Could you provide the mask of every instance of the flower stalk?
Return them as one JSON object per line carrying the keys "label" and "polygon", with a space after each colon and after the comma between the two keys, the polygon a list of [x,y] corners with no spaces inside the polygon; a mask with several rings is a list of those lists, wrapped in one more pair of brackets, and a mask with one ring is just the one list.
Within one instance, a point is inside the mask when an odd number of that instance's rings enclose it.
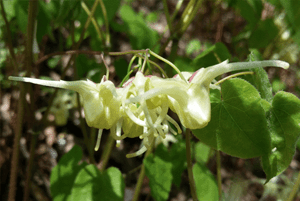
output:
{"label": "flower stalk", "polygon": [[186,136],[186,149],[187,165],[188,175],[190,187],[191,194],[193,199],[193,201],[197,201],[198,200],[197,195],[196,187],[193,174],[193,169],[191,155],[191,150],[190,139],[191,141],[190,132],[191,132],[190,129],[186,129],[185,138]]}

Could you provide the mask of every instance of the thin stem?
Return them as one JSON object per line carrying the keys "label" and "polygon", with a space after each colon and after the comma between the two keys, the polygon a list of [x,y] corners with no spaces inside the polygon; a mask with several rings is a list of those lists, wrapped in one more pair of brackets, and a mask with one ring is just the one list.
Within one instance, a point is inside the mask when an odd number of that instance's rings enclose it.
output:
{"label": "thin stem", "polygon": [[150,50],[149,49],[149,53],[159,59],[170,65],[178,74],[182,80],[184,80],[187,84],[187,81],[182,74],[178,68],[172,63],[166,59],[158,55]]}
{"label": "thin stem", "polygon": [[172,14],[171,21],[172,22],[175,18],[182,5],[183,1],[184,0],[178,0],[174,13]]}
{"label": "thin stem", "polygon": [[104,19],[105,26],[106,32],[106,43],[105,43],[107,47],[108,47],[112,46],[110,44],[110,38],[109,27],[109,23],[108,21],[106,9],[104,4],[102,0],[98,0],[100,4],[100,8],[101,7]]}
{"label": "thin stem", "polygon": [[168,9],[167,2],[166,0],[163,0],[164,10],[165,15],[167,20],[168,27],[170,31],[170,35],[172,35],[172,29],[173,31],[172,27],[172,23],[169,13]]}
{"label": "thin stem", "polygon": [[219,200],[221,201],[222,199],[222,185],[221,170],[221,160],[220,151],[216,150],[216,154],[217,170],[217,178],[218,186]]}
{"label": "thin stem", "polygon": [[122,81],[119,85],[121,88],[123,86],[124,82],[128,80],[129,77],[133,71],[134,70],[132,70],[128,72]]}
{"label": "thin stem", "polygon": [[[51,53],[47,55],[44,56],[38,60],[35,64],[36,65],[38,65],[44,61],[54,56],[61,55],[66,55],[83,54],[96,55],[100,55],[104,53],[102,51],[98,51],[82,50],[77,50],[78,48],[77,49],[68,51],[61,52],[57,52]],[[147,51],[145,50],[129,50],[131,51],[117,52],[109,52],[108,55],[113,56],[119,56],[129,54],[145,53]]]}
{"label": "thin stem", "polygon": [[106,78],[108,81],[109,77],[109,68],[106,62],[103,54],[101,54],[101,57],[102,61],[106,68]]}
{"label": "thin stem", "polygon": [[215,83],[215,85],[218,85],[229,79],[242,75],[253,74],[255,73],[251,71],[246,71],[248,72],[242,72],[233,74],[222,79]]}
{"label": "thin stem", "polygon": [[144,54],[144,60],[141,71],[144,72],[145,67],[148,60],[148,49],[147,50],[146,49],[147,53]]}
{"label": "thin stem", "polygon": [[27,167],[26,182],[24,195],[24,199],[23,200],[25,201],[29,199],[30,192],[31,186],[32,170],[34,162],[34,158],[36,147],[37,140],[38,134],[39,133],[33,133],[31,136],[30,151],[30,155]]}
{"label": "thin stem", "polygon": [[190,133],[190,129],[186,129],[186,149],[187,163],[187,167],[189,180],[191,193],[193,200],[194,201],[198,201],[196,187],[193,174],[192,167],[191,150],[190,139],[191,141]]}
{"label": "thin stem", "polygon": [[168,76],[164,70],[157,64],[154,62],[150,60],[148,60],[148,62],[157,67],[161,72],[163,74],[165,78],[168,78]]}
{"label": "thin stem", "polygon": [[[39,1],[35,0],[34,1],[30,1],[28,7],[28,18],[26,44],[25,58],[26,70],[26,76],[29,76],[32,71],[33,57],[33,43],[35,35],[36,21],[37,12],[38,8],[38,2]],[[26,179],[23,200],[25,201],[29,200],[30,191],[32,174],[32,170],[34,159],[36,141],[37,136],[32,136],[31,134],[30,156],[29,161],[27,165],[26,175]],[[30,96],[30,100],[34,102],[32,88],[28,88],[28,91]],[[30,115],[32,116],[33,110],[33,104],[31,104],[29,108],[31,109]],[[28,116],[31,118],[33,117]],[[30,127],[33,125],[29,126]]]}
{"label": "thin stem", "polygon": [[98,1],[95,1],[93,5],[89,16],[88,15],[88,19],[87,19],[83,29],[81,33],[80,38],[76,45],[76,48],[74,49],[79,49],[79,45],[80,45],[84,37],[84,33],[85,33],[90,23],[93,18],[95,12],[98,4]]}
{"label": "thin stem", "polygon": [[289,196],[287,200],[285,201],[293,201],[293,200],[299,191],[298,192],[300,185],[300,172],[298,172],[298,176],[296,181],[293,187],[292,191]]}
{"label": "thin stem", "polygon": [[138,166],[129,171],[126,175],[129,175],[137,171],[142,168],[142,164]]}
{"label": "thin stem", "polygon": [[141,168],[140,174],[136,185],[134,196],[132,200],[133,201],[138,201],[138,198],[140,193],[141,187],[142,189],[143,180],[145,176],[145,168],[144,163]]}
{"label": "thin stem", "polygon": [[107,164],[110,157],[110,155],[115,143],[115,141],[111,135],[109,135],[107,141],[106,141],[104,150],[101,156],[101,166],[100,170],[103,171],[106,169]]}
{"label": "thin stem", "polygon": [[[95,29],[97,33],[99,38],[101,41],[102,42],[103,42],[103,38],[100,27],[99,26],[94,17],[91,18],[93,19],[91,19]],[[82,8],[84,9],[88,16],[92,15],[91,14],[91,13],[89,9],[86,4],[82,1],[81,4]]]}
{"label": "thin stem", "polygon": [[9,187],[8,199],[9,201],[13,201],[15,200],[17,179],[19,156],[19,144],[22,132],[23,123],[24,109],[25,108],[23,104],[25,101],[25,92],[24,85],[22,82],[20,85],[20,96],[18,104],[18,112],[16,126],[14,140],[12,157],[11,164]]}
{"label": "thin stem", "polygon": [[[155,62],[148,59],[147,58],[147,62],[148,62],[157,67],[165,77],[166,78],[168,78],[168,76],[164,70],[157,64]],[[144,58],[140,55],[139,54],[135,55],[140,58]]]}
{"label": "thin stem", "polygon": [[[143,184],[143,180],[145,176],[145,166],[146,165],[142,164],[141,170],[136,186],[134,196],[132,200],[133,201],[138,201],[139,195]],[[152,152],[154,143],[153,141],[152,143],[147,151],[145,155],[145,158]]]}
{"label": "thin stem", "polygon": [[130,51],[116,52],[109,52],[108,55],[113,56],[118,56],[130,54],[146,53],[147,53],[147,50],[128,50]]}
{"label": "thin stem", "polygon": [[89,148],[92,150],[89,152],[94,152],[95,141],[96,137],[97,129],[92,127],[90,127],[90,142],[91,146]]}

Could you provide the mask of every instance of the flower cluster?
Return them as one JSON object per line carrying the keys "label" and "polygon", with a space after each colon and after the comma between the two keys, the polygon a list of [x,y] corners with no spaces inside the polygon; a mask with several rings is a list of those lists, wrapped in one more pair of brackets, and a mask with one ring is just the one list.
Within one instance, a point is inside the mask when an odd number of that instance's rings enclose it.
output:
{"label": "flower cluster", "polygon": [[[154,76],[144,76],[142,72],[137,72],[135,76],[129,79],[122,87],[118,88],[104,76],[99,84],[89,81],[52,81],[21,77],[8,77],[11,80],[27,82],[47,86],[73,90],[79,93],[82,98],[86,121],[89,126],[101,129],[110,129],[112,135],[117,141],[117,145],[126,137],[132,138],[139,137],[143,140],[143,145],[140,150],[132,154],[128,154],[127,157],[131,157],[139,155],[145,152],[157,137],[164,139],[168,133],[178,134],[182,132],[180,127],[175,120],[168,115],[169,108],[178,115],[181,124],[185,127],[191,129],[199,129],[205,127],[211,119],[211,110],[209,93],[211,88],[219,88],[213,82],[216,77],[228,72],[258,67],[273,66],[277,67],[288,68],[289,64],[285,62],[276,60],[269,61],[242,62],[232,63],[225,62],[209,67],[200,69],[193,73],[187,72],[183,72],[171,78],[161,78]],[[173,130],[170,124],[174,125],[177,131]]]}

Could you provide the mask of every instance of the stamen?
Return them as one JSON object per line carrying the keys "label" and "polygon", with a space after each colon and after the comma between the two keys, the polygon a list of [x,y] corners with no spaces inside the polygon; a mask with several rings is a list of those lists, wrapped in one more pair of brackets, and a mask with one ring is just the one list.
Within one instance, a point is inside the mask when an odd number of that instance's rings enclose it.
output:
{"label": "stamen", "polygon": [[120,140],[116,140],[116,147],[120,147],[121,141]]}
{"label": "stamen", "polygon": [[99,150],[101,139],[103,131],[103,129],[99,129],[98,134],[97,140],[96,143],[94,150],[97,151]]}
{"label": "stamen", "polygon": [[[183,133],[182,132],[181,128],[179,126],[176,121],[169,116],[167,114],[166,119],[175,126],[178,131],[179,134]],[[170,131],[172,129],[173,130],[170,126]]]}
{"label": "stamen", "polygon": [[166,117],[168,110],[167,100],[162,100],[161,110],[159,107],[158,109],[162,111],[158,111],[160,112],[158,117],[155,122],[155,126],[160,125],[161,123]]}
{"label": "stamen", "polygon": [[126,157],[129,158],[135,157],[141,155],[147,151],[147,150],[146,146],[144,146],[136,152],[131,154],[127,154]]}
{"label": "stamen", "polygon": [[145,127],[147,126],[145,121],[143,121],[135,116],[129,108],[125,108],[125,111],[128,117],[134,122],[138,125],[143,126],[141,127]]}

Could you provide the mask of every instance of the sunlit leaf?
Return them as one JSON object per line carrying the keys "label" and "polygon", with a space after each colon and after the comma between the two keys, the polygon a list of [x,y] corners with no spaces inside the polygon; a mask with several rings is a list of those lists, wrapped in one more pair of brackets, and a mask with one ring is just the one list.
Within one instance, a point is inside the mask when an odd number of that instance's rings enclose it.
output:
{"label": "sunlit leaf", "polygon": [[168,152],[167,148],[161,144],[156,148],[155,155],[151,154],[144,160],[146,174],[149,179],[149,185],[151,189],[151,195],[158,201],[167,200],[169,196],[169,191],[170,193],[172,183],[179,187],[180,184],[182,171],[185,169],[185,165],[186,157],[184,142],[174,143],[170,152]]}
{"label": "sunlit leaf", "polygon": [[273,19],[266,19],[268,20],[261,21],[257,24],[250,37],[248,42],[250,47],[253,48],[264,48],[273,41],[278,34],[278,29],[275,25],[273,21]]}
{"label": "sunlit leaf", "polygon": [[127,29],[126,31],[129,35],[130,41],[131,44],[133,49],[144,49],[148,48],[152,49],[156,43],[159,37],[158,36],[157,32],[147,26],[144,19],[136,13],[134,11],[131,7],[127,5],[123,5],[120,9],[120,16],[126,25]]}
{"label": "sunlit leaf", "polygon": [[290,93],[284,92],[278,92],[274,97],[270,111],[268,115],[270,122],[271,135],[272,145],[272,153],[262,156],[262,162],[263,168],[266,173],[267,177],[267,181],[273,177],[281,173],[288,167],[291,162],[294,155],[297,141],[299,137],[300,131],[300,101],[297,97]]}
{"label": "sunlit leaf", "polygon": [[109,168],[103,173],[100,172],[95,165],[91,164],[92,165],[88,165],[81,169],[77,176],[72,189],[71,196],[73,201],[92,200],[118,201],[124,201],[124,195],[125,185],[124,180],[121,173],[117,168],[113,167]]}
{"label": "sunlit leaf", "polygon": [[207,163],[208,159],[209,159],[209,155],[211,148],[203,143],[199,142],[195,144],[195,160],[200,163],[204,164]]}
{"label": "sunlit leaf", "polygon": [[212,109],[211,120],[204,129],[193,130],[193,134],[204,143],[218,150],[220,150],[230,155],[242,158],[249,158],[261,156],[268,153],[270,150],[270,137],[267,126],[267,123],[264,110],[260,104],[261,100],[260,96],[256,89],[250,84],[244,80],[235,78],[230,80],[225,81],[222,85],[222,100],[218,103],[212,103]]}
{"label": "sunlit leaf", "polygon": [[201,44],[199,40],[195,39],[193,40],[191,40],[188,44],[186,48],[186,54],[189,55],[193,54],[195,52],[199,51],[201,48]]}
{"label": "sunlit leaf", "polygon": [[52,169],[50,179],[50,184],[51,194],[54,201],[63,201],[72,200],[70,196],[71,191],[76,177],[78,173],[81,169],[87,165],[87,163],[84,163],[78,164],[82,157],[82,152],[81,148],[77,145],[75,145],[69,152],[62,157],[56,166]]}
{"label": "sunlit leaf", "polygon": [[207,49],[196,57],[193,61],[192,63],[194,66],[198,66],[198,68],[205,67],[217,64],[221,62],[231,58],[231,54],[229,52],[227,48],[223,43],[219,42]]}
{"label": "sunlit leaf", "polygon": [[216,181],[214,177],[210,172],[206,166],[200,163],[196,163],[193,168],[193,171],[196,188],[197,192],[197,196],[199,200],[212,201],[214,201],[219,200],[218,189],[218,187]]}

